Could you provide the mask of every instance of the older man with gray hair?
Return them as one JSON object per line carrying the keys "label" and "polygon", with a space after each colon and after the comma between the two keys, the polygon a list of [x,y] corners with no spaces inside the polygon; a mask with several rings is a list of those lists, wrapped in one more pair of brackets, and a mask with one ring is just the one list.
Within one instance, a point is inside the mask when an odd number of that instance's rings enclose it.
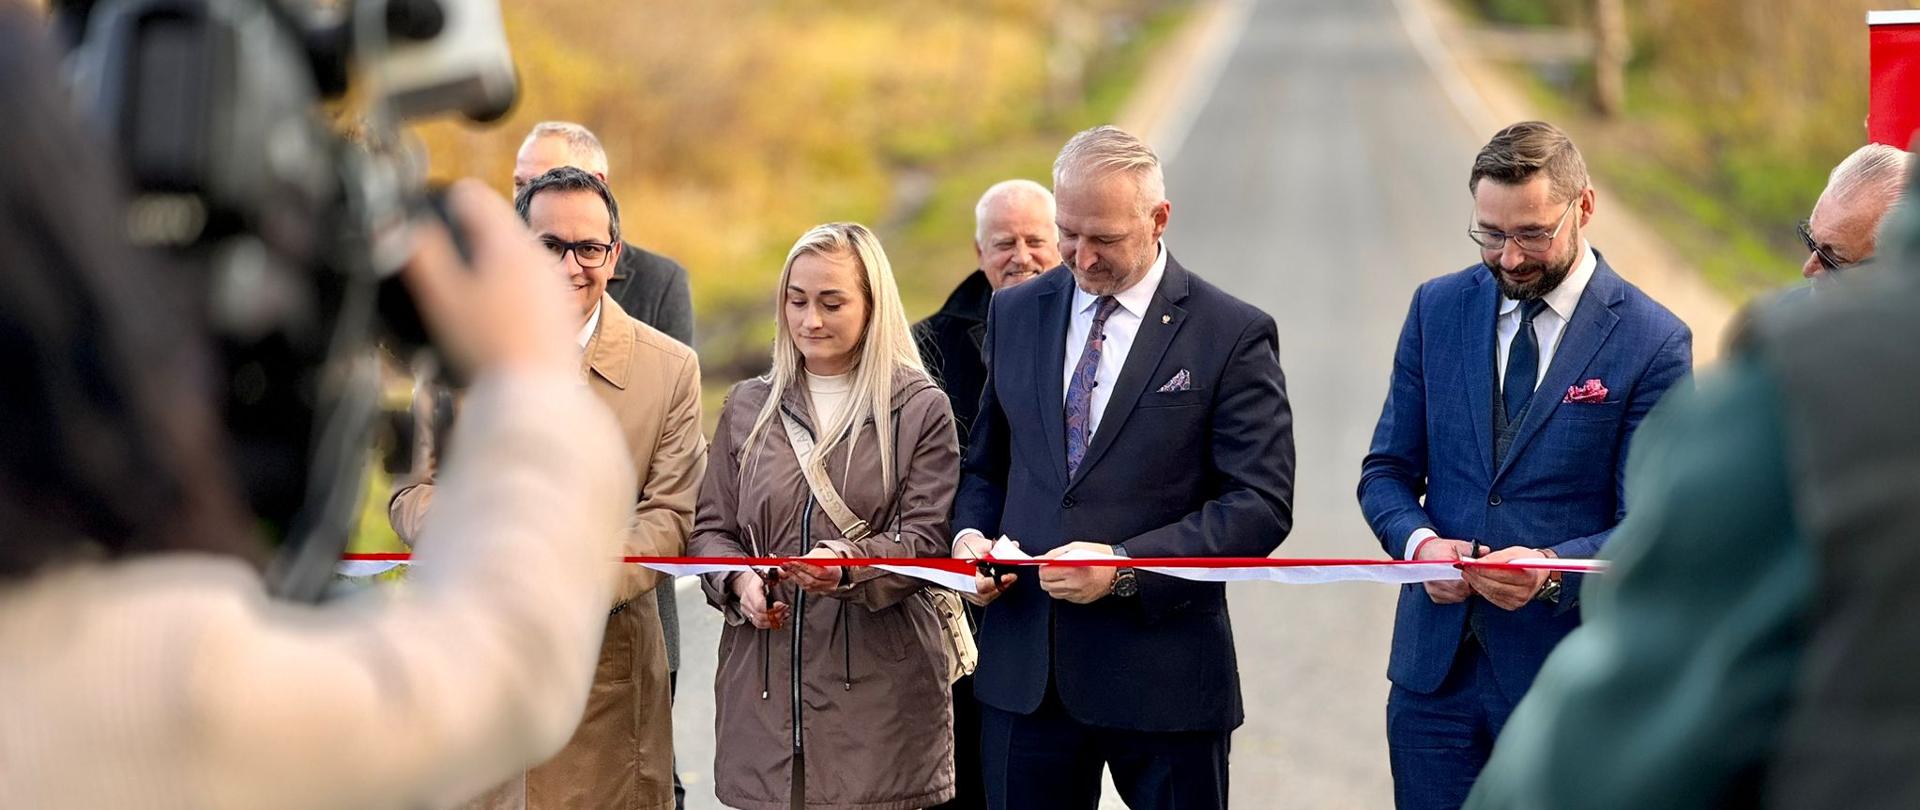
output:
{"label": "older man with gray hair", "polygon": [[1880,226],[1886,215],[1904,196],[1911,160],[1909,152],[1883,144],[1869,144],[1853,152],[1831,172],[1828,185],[1818,199],[1809,219],[1799,223],[1798,233],[1810,252],[1801,269],[1805,278],[1819,280],[1844,269],[1865,263],[1875,256]]}
{"label": "older man with gray hair", "polygon": [[[992,537],[1007,536],[1029,553],[1051,558],[1073,551],[1125,557],[1265,557],[1290,531],[1294,446],[1274,320],[1183,267],[1161,241],[1172,216],[1159,159],[1145,143],[1123,130],[1106,125],[1078,133],[1061,150],[1053,170],[1063,267],[995,295],[984,341],[989,370],[969,441],[955,514],[955,557],[982,557]],[[990,808],[1096,808],[1104,765],[1129,807],[1225,808],[1229,739],[1244,717],[1224,585],[1171,578],[1123,567],[1048,566],[976,581],[985,606],[973,692],[981,707],[982,769]]]}
{"label": "older man with gray hair", "polygon": [[963,447],[977,408],[987,369],[982,350],[989,304],[994,293],[1038,277],[1061,263],[1054,197],[1046,187],[1027,179],[1009,179],[994,184],[983,193],[975,207],[976,228],[972,244],[978,267],[959,284],[937,313],[914,325],[914,332],[922,357],[949,395]]}

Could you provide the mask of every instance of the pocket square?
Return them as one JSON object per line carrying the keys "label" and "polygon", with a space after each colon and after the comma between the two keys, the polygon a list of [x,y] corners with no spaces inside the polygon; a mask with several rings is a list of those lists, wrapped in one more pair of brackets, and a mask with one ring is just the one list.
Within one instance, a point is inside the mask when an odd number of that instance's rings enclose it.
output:
{"label": "pocket square", "polygon": [[1191,376],[1189,370],[1182,368],[1156,391],[1162,393],[1186,391],[1191,390]]}
{"label": "pocket square", "polygon": [[1562,403],[1580,403],[1597,404],[1605,402],[1609,392],[1600,379],[1587,379],[1583,384],[1568,387]]}

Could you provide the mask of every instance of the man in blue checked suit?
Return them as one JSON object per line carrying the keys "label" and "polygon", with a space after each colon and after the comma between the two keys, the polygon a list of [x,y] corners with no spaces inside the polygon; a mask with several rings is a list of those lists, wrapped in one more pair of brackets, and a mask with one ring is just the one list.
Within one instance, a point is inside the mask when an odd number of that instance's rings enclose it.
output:
{"label": "man in blue checked suit", "polygon": [[[1407,559],[1595,557],[1626,510],[1622,482],[1631,434],[1664,393],[1691,370],[1691,333],[1673,314],[1617,275],[1582,236],[1596,204],[1583,159],[1566,135],[1548,123],[1527,122],[1504,128],[1479,152],[1469,179],[1476,214],[1468,235],[1481,247],[1481,264],[1426,282],[1416,291],[1396,351],[1390,388],[1357,491],[1364,515],[1388,554]],[[1555,645],[1577,625],[1578,578],[1535,572],[1469,572],[1463,581],[1406,586],[1400,595],[1389,667],[1388,738],[1397,805],[1404,810],[1450,810],[1463,804],[1503,725]]]}
{"label": "man in blue checked suit", "polygon": [[[1063,268],[993,296],[985,345],[989,368],[955,506],[956,557],[981,557],[989,539],[1003,533],[1042,557],[1077,548],[1136,557],[1265,556],[1290,531],[1294,446],[1274,321],[1180,266],[1159,241],[1171,213],[1157,157],[1143,142],[1111,126],[1081,132],[1064,147],[1053,169]],[[979,579],[985,599],[974,693],[982,706],[982,769],[991,808],[1093,810],[1099,803],[1102,765],[1110,769],[1117,789],[1131,808],[1225,808],[1229,737],[1244,718],[1224,586],[1114,568],[1059,567],[993,582]]]}

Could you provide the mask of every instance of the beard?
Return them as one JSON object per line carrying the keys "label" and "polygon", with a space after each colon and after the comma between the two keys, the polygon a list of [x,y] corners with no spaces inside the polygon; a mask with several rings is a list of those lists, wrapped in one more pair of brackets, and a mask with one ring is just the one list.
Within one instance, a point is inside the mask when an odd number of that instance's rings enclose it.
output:
{"label": "beard", "polygon": [[[1573,248],[1565,257],[1548,260],[1529,260],[1510,271],[1496,264],[1490,265],[1500,293],[1507,298],[1516,301],[1526,301],[1540,298],[1556,289],[1570,274],[1577,260],[1578,250]],[[1529,279],[1525,281],[1517,281],[1515,277]]]}
{"label": "beard", "polygon": [[1149,242],[1145,249],[1125,258],[1126,266],[1117,261],[1101,258],[1085,271],[1073,269],[1077,284],[1083,291],[1096,296],[1113,295],[1124,291],[1141,280],[1157,258],[1157,242]]}

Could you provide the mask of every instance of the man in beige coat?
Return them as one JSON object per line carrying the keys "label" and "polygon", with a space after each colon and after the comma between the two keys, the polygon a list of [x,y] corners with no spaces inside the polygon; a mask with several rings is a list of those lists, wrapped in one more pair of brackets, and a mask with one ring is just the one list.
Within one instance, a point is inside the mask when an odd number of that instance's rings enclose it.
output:
{"label": "man in beige coat", "polygon": [[[603,182],[581,170],[561,167],[537,178],[516,196],[516,209],[555,260],[545,272],[564,271],[579,313],[583,381],[619,422],[641,482],[622,547],[627,555],[676,555],[682,552],[691,527],[696,493],[705,468],[705,446],[700,427],[698,363],[691,349],[625,314],[604,292],[620,249],[617,205]],[[657,605],[649,593],[663,582],[662,574],[637,566],[623,566],[606,627],[600,659],[582,722],[568,745],[554,758],[473,802],[479,808],[604,808],[608,810],[667,810],[672,807],[671,718],[665,651]],[[389,506],[389,518],[400,537],[410,543],[424,521],[433,493],[431,450],[422,453],[421,476],[397,490]],[[420,435],[432,437],[430,424]]]}

